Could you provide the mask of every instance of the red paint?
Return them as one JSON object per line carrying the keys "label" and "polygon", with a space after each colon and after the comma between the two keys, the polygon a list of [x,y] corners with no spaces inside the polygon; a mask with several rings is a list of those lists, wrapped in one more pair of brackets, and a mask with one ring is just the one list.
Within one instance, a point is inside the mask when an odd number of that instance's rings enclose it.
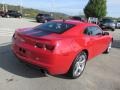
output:
{"label": "red paint", "polygon": [[[16,30],[15,35],[13,39],[12,45],[12,49],[15,55],[21,60],[31,64],[36,65],[46,70],[51,74],[55,75],[56,74],[63,74],[67,73],[73,61],[77,54],[81,52],[83,50],[87,50],[88,52],[88,60],[91,59],[100,54],[107,48],[109,43],[112,39],[112,37],[111,35],[101,36],[103,35],[93,36],[89,36],[84,34],[84,30],[89,26],[98,26],[94,24],[93,24],[76,21],[70,20],[64,22],[69,23],[77,25],[76,26],[69,30],[61,34],[58,34],[54,33],[43,36],[37,37],[22,33],[24,31],[30,31],[27,28],[23,29]],[[62,22],[62,20],[55,20],[55,22]],[[37,32],[32,32],[35,33]]]}

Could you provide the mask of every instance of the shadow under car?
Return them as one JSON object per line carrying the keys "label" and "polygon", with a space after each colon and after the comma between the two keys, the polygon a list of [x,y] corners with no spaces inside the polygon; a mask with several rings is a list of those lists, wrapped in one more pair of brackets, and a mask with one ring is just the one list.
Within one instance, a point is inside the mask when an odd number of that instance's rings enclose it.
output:
{"label": "shadow under car", "polygon": [[1,68],[7,71],[16,75],[28,78],[32,78],[45,77],[46,76],[45,73],[44,73],[39,69],[40,70],[33,68],[25,66],[27,65],[19,62],[19,61],[14,55],[11,50],[11,45],[9,44],[0,44],[0,68]]}

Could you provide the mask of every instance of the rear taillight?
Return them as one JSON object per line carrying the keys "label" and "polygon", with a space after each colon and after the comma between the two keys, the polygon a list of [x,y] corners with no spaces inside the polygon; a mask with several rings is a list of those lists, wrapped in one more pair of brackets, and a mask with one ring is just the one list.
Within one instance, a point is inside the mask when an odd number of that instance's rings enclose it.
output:
{"label": "rear taillight", "polygon": [[45,46],[47,50],[52,50],[50,51],[54,50],[54,46],[52,45],[48,45],[46,44]]}
{"label": "rear taillight", "polygon": [[43,48],[45,46],[41,43],[36,43],[35,46],[39,48]]}
{"label": "rear taillight", "polygon": [[50,50],[50,51],[54,50],[54,46],[52,45],[39,43],[37,43],[36,42],[35,47],[40,48],[46,50]]}

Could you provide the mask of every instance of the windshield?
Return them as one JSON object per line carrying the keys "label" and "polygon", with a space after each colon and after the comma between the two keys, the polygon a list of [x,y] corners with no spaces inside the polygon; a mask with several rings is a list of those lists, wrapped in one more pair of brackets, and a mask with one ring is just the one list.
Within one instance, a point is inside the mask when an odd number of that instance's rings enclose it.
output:
{"label": "windshield", "polygon": [[49,16],[51,15],[45,14],[38,14],[38,16]]}
{"label": "windshield", "polygon": [[71,28],[75,26],[74,24],[70,24],[62,22],[47,22],[49,23],[45,23],[34,28],[34,30],[39,30],[51,32],[58,33],[62,33]]}
{"label": "windshield", "polygon": [[114,22],[110,19],[103,19],[102,22],[105,23],[112,23]]}
{"label": "windshield", "polygon": [[71,19],[77,20],[81,20],[81,17],[74,17]]}

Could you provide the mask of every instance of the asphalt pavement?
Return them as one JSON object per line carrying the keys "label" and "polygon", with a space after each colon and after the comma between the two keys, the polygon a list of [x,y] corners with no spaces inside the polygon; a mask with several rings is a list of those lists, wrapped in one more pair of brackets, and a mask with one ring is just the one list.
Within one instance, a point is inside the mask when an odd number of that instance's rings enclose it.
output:
{"label": "asphalt pavement", "polygon": [[120,45],[120,30],[118,29],[117,28],[115,32],[110,32],[113,36],[114,37],[114,41],[112,49],[110,53],[111,54],[102,54],[87,62],[87,64],[85,70],[83,74],[80,78],[76,79],[70,79],[62,75],[54,76],[50,75],[46,75],[43,73],[38,69],[33,68],[19,62],[17,58],[15,57],[11,51],[10,47],[11,45],[11,38],[14,32],[17,28],[31,27],[39,25],[39,23],[36,23],[35,20],[25,19],[2,18],[0,18],[0,19],[0,90],[120,90]]}

